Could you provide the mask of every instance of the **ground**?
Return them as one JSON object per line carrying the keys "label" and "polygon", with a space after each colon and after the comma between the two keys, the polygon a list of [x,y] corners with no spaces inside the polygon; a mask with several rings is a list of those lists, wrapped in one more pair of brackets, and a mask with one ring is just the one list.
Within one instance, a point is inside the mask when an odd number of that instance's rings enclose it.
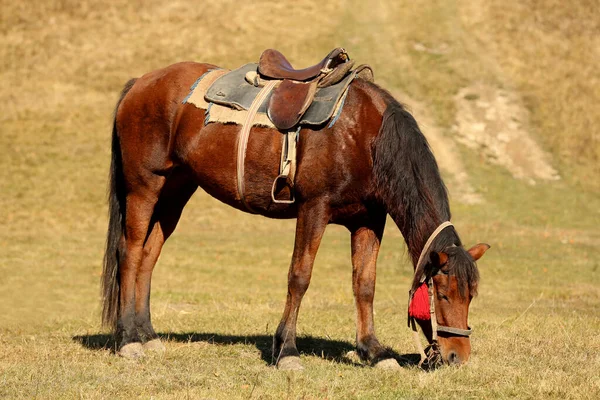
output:
{"label": "ground", "polygon": [[[357,1],[236,2],[222,1],[200,6],[185,1],[87,1],[51,0],[39,3],[0,1],[0,174],[0,397],[5,398],[547,398],[600,398],[600,338],[600,260],[600,200],[598,115],[598,49],[599,31],[595,0],[584,0],[568,5],[558,1],[405,1],[368,3]],[[470,323],[474,329],[472,358],[466,366],[426,373],[407,363],[415,354],[405,314],[412,270],[398,229],[389,220],[379,261],[375,311],[378,338],[397,353],[404,367],[399,371],[382,371],[360,365],[347,353],[353,349],[355,313],[352,299],[349,235],[342,227],[329,227],[317,258],[313,279],[299,315],[299,346],[306,371],[286,374],[271,367],[270,344],[285,302],[287,269],[293,244],[294,221],[272,221],[238,212],[198,191],[184,212],[182,222],[166,246],[155,273],[152,296],[154,325],[166,341],[167,353],[133,362],[112,355],[110,334],[101,328],[99,283],[107,217],[105,194],[109,160],[111,113],[122,85],[130,78],[183,59],[208,62],[232,68],[257,58],[263,48],[279,48],[299,67],[311,64],[341,44],[358,63],[370,63],[377,81],[413,110],[434,150],[450,191],[453,219],[466,245],[487,241],[492,247],[479,264],[482,279],[479,294],[471,306]]]}

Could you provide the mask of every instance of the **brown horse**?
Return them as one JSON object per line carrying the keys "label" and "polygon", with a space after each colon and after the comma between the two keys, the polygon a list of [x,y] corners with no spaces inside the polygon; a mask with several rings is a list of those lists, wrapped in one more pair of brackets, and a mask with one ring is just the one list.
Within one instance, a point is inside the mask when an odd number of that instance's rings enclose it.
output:
{"label": "brown horse", "polygon": [[[288,294],[282,318],[274,337],[273,352],[279,368],[301,368],[296,347],[296,322],[301,301],[309,285],[314,261],[325,227],[331,223],[343,225],[350,231],[353,269],[352,283],[357,311],[356,349],[362,359],[372,364],[392,357],[375,336],[373,314],[377,257],[388,213],[404,235],[412,261],[415,265],[429,236],[441,223],[450,219],[448,196],[433,155],[415,120],[390,94],[373,83],[357,78],[350,86],[341,115],[333,127],[303,128],[298,141],[294,204],[275,204],[270,197],[271,185],[278,172],[283,134],[273,128],[252,127],[245,164],[246,203],[256,212],[268,218],[297,218],[295,241],[288,277]],[[114,329],[118,353],[135,359],[149,349],[164,349],[151,323],[149,302],[152,271],[164,243],[174,230],[184,207],[198,186],[225,204],[246,211],[236,189],[236,138],[241,127],[235,124],[205,123],[205,111],[183,102],[193,83],[214,65],[185,62],[155,71],[127,83],[116,106],[113,129],[109,197],[109,223],[103,274],[103,322]],[[424,273],[433,278],[438,325],[466,329],[469,304],[476,291],[478,278],[475,262],[488,248],[481,243],[466,252],[454,228],[447,228],[435,238],[424,258]],[[439,345],[443,359],[450,363],[463,363],[470,355],[470,338],[440,332]],[[433,340],[430,323],[420,322],[428,340]]]}

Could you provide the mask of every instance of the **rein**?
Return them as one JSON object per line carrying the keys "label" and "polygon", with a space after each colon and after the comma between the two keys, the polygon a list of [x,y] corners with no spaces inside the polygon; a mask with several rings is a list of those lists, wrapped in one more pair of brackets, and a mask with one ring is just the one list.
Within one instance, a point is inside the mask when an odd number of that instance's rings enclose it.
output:
{"label": "rein", "polygon": [[[429,304],[430,308],[429,312],[432,328],[432,343],[427,356],[424,350],[419,337],[417,329],[417,325],[414,317],[409,314],[409,325],[413,332],[413,338],[417,349],[421,357],[419,364],[420,367],[427,360],[429,365],[438,361],[440,356],[437,341],[438,333],[441,332],[457,336],[469,337],[472,332],[472,328],[464,329],[446,326],[438,325],[435,309],[435,305],[433,289],[433,275],[428,280],[424,274],[420,280],[422,285],[427,280]],[[452,222],[445,221],[436,228],[427,241],[421,253],[416,267],[415,274],[418,273],[420,267],[434,240],[446,227],[453,226]],[[416,290],[411,289],[409,296],[409,307]]]}

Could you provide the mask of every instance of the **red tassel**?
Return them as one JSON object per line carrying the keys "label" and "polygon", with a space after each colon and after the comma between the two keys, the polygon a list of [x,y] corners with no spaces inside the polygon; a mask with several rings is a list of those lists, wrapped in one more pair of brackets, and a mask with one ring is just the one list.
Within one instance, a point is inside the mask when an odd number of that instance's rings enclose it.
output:
{"label": "red tassel", "polygon": [[412,317],[423,320],[430,320],[430,307],[429,302],[428,287],[426,283],[423,283],[415,292],[409,306],[409,315]]}

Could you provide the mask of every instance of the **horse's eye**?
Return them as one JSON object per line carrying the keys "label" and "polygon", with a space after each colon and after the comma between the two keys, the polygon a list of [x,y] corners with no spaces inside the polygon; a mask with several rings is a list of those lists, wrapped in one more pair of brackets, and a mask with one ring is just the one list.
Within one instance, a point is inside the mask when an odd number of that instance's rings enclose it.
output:
{"label": "horse's eye", "polygon": [[440,292],[438,292],[437,295],[437,297],[441,300],[449,301],[448,297],[444,294]]}

